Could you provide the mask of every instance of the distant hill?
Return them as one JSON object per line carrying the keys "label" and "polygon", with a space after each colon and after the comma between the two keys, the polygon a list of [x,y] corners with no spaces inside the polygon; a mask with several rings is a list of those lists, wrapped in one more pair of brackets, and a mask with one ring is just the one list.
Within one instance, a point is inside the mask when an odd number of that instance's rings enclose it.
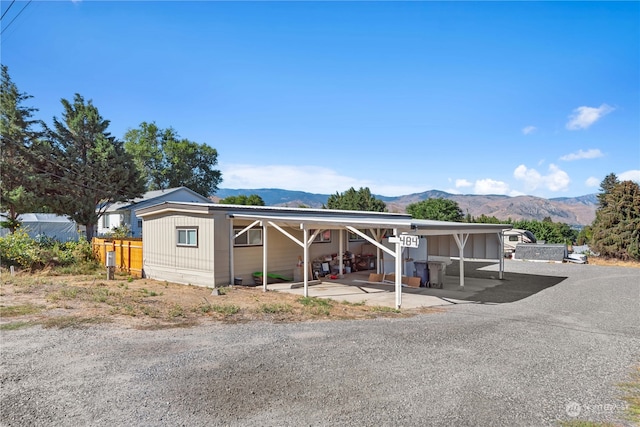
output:
{"label": "distant hill", "polygon": [[[487,216],[494,216],[500,219],[524,220],[542,220],[548,216],[555,222],[560,222],[572,225],[590,225],[595,218],[595,214],[598,203],[597,195],[593,194],[577,197],[567,197],[547,199],[531,196],[520,196],[514,197],[499,195],[459,195],[437,190],[430,190],[424,192],[395,197],[391,197],[375,195],[375,197],[385,202],[389,211],[404,213],[408,204],[422,201],[431,198],[445,198],[457,202],[463,213],[477,217],[483,214]],[[231,196],[258,194],[268,206],[305,207],[320,208],[326,204],[329,195],[277,189],[220,189],[211,199],[215,201]]]}

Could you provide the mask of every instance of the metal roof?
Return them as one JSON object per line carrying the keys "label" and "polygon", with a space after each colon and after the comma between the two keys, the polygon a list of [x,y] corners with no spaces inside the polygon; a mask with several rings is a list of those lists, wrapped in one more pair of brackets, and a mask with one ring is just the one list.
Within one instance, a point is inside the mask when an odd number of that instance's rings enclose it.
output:
{"label": "metal roof", "polygon": [[[141,196],[130,201],[116,202],[112,203],[107,207],[106,212],[116,212],[122,210],[127,210],[139,206],[148,206],[155,201],[153,200],[176,193],[180,191],[185,191],[193,196],[194,198],[202,200],[208,200],[207,198],[193,191],[186,187],[182,186],[166,189],[148,191]],[[198,202],[202,204],[207,202]]]}
{"label": "metal roof", "polygon": [[186,212],[202,214],[206,214],[218,211],[226,212],[228,218],[267,221],[283,226],[298,228],[304,225],[306,228],[339,229],[349,226],[359,229],[379,228],[398,229],[402,231],[412,231],[421,235],[440,235],[460,233],[478,234],[496,232],[513,228],[507,224],[485,224],[413,219],[410,215],[405,214],[382,212],[349,211],[341,210],[240,205],[232,205],[213,203],[164,202],[137,210],[136,215],[142,218],[158,213],[177,212]]}

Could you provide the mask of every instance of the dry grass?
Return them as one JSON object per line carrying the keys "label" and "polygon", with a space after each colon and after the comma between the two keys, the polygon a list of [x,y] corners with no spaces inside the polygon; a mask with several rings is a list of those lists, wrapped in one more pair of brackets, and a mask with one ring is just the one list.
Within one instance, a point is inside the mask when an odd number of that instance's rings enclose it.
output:
{"label": "dry grass", "polygon": [[588,263],[593,265],[612,266],[627,267],[636,268],[640,268],[640,261],[623,261],[615,259],[609,259],[600,257],[590,256],[588,259]]}
{"label": "dry grass", "polygon": [[623,391],[623,399],[627,404],[627,419],[635,425],[640,425],[640,366],[638,366],[632,374],[630,380],[620,385],[620,386]]}
{"label": "dry grass", "polygon": [[149,329],[172,327],[186,327],[209,322],[247,322],[254,321],[291,322],[321,320],[364,319],[380,317],[409,317],[421,312],[438,312],[438,309],[404,310],[400,311],[388,308],[302,297],[291,294],[272,291],[263,292],[261,288],[235,287],[220,288],[220,295],[214,295],[209,288],[176,284],[147,279],[136,279],[123,275],[116,275],[116,280],[107,281],[104,272],[81,275],[62,275],[57,271],[47,271],[31,274],[21,272],[13,276],[2,270],[2,283],[0,287],[0,328],[7,330],[39,324],[48,327],[76,327],[88,324],[108,322],[134,328]]}

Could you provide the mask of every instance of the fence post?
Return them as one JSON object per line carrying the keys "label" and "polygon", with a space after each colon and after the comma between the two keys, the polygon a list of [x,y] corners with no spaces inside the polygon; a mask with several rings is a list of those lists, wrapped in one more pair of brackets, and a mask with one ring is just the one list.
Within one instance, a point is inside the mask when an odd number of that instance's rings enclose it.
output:
{"label": "fence post", "polygon": [[129,273],[130,275],[131,271],[131,242],[129,239],[128,244],[127,270]]}

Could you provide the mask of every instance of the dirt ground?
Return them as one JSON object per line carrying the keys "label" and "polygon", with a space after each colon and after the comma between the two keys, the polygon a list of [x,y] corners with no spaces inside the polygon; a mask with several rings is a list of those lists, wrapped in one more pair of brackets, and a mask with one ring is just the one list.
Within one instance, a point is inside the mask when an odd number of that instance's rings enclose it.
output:
{"label": "dirt ground", "polygon": [[[0,329],[15,329],[36,324],[61,328],[96,323],[114,323],[124,327],[140,329],[157,329],[181,327],[188,327],[209,322],[225,322],[232,323],[256,321],[291,322],[322,320],[367,319],[379,317],[409,317],[419,313],[443,311],[439,308],[404,309],[400,311],[389,307],[375,306],[309,297],[305,298],[292,294],[274,291],[263,292],[261,287],[233,286],[222,288],[217,293],[208,288],[170,283],[163,281],[134,278],[125,274],[116,273],[115,280],[108,280],[103,269],[83,274],[62,274],[56,270],[46,270],[33,273],[18,272],[13,275],[3,268],[0,272]],[[607,260],[591,257],[588,263],[598,265],[610,265],[640,268],[640,263]]]}
{"label": "dirt ground", "polygon": [[305,298],[291,294],[272,291],[265,292],[259,287],[233,286],[221,288],[216,292],[209,288],[177,284],[148,279],[138,279],[122,274],[116,274],[115,280],[107,280],[105,272],[79,275],[59,274],[52,270],[33,273],[20,272],[12,275],[4,269],[1,274],[0,297],[0,328],[11,329],[37,324],[47,327],[65,327],[107,322],[138,329],[156,329],[178,327],[187,327],[208,322],[240,322],[257,321],[288,322],[318,320],[363,319],[379,317],[407,317],[422,312],[438,311],[434,309],[408,310],[399,311],[391,308],[315,298]]}

